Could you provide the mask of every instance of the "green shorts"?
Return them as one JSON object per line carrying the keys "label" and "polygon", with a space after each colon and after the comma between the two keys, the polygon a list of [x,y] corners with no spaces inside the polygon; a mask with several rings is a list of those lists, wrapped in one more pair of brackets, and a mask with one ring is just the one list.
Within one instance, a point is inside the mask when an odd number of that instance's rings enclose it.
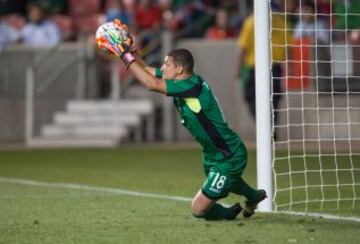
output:
{"label": "green shorts", "polygon": [[207,177],[203,184],[201,189],[203,194],[209,198],[215,200],[220,199],[225,197],[229,194],[236,183],[240,178],[246,166],[247,162],[247,158],[239,157],[240,158],[224,161],[225,162],[214,163],[204,162],[204,170]]}

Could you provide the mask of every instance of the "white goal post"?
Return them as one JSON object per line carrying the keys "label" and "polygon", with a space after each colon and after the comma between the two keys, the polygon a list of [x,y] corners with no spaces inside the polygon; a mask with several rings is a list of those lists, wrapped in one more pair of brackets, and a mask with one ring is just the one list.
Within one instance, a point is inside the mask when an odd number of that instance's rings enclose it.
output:
{"label": "white goal post", "polygon": [[272,210],[272,181],[271,158],[271,131],[270,108],[270,60],[269,23],[269,7],[268,0],[254,0],[255,34],[255,53],[256,67],[255,71],[256,83],[256,128],[257,162],[257,188],[266,190],[268,197],[262,202],[258,206],[259,211],[267,212]]}

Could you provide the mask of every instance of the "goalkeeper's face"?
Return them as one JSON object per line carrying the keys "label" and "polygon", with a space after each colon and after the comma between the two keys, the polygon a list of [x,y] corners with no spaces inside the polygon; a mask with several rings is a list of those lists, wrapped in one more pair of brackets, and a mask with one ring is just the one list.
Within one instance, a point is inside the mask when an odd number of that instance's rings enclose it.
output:
{"label": "goalkeeper's face", "polygon": [[179,65],[175,65],[175,64],[172,57],[170,56],[166,56],[164,60],[164,62],[162,66],[161,65],[161,69],[163,76],[164,79],[171,79],[173,80],[177,78],[181,71]]}

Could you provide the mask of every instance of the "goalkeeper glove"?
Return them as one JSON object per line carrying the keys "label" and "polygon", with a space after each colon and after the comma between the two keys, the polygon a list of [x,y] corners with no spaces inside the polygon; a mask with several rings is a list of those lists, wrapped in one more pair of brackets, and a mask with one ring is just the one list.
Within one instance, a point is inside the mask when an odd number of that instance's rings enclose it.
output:
{"label": "goalkeeper glove", "polygon": [[[118,52],[117,56],[121,57],[120,58],[124,63],[127,68],[134,62],[136,61],[136,60],[131,50],[131,47],[133,43],[132,39],[129,35],[129,38],[124,41],[120,44],[117,44]],[[136,48],[135,51],[136,53]]]}
{"label": "goalkeeper glove", "polygon": [[124,30],[127,34],[127,39],[124,40],[120,43],[117,41],[113,39],[112,42],[107,41],[103,46],[111,52],[122,59],[127,68],[129,67],[131,63],[135,61],[135,57],[132,55],[136,53],[136,47],[134,44],[133,39],[130,34],[129,34],[127,25],[122,23],[119,19],[115,19],[113,22],[118,28]]}
{"label": "goalkeeper glove", "polygon": [[128,29],[127,25],[122,23],[119,19],[116,19],[112,22],[119,28],[125,30],[126,33],[128,33]]}
{"label": "goalkeeper glove", "polygon": [[127,25],[122,23],[119,19],[116,19],[113,21],[115,25],[124,30],[125,30],[128,36],[131,40],[130,41],[129,40],[130,44],[128,44],[130,48],[129,47],[129,51],[133,54],[135,54],[137,51],[136,45],[135,45],[133,37],[131,36],[128,30],[128,29]]}

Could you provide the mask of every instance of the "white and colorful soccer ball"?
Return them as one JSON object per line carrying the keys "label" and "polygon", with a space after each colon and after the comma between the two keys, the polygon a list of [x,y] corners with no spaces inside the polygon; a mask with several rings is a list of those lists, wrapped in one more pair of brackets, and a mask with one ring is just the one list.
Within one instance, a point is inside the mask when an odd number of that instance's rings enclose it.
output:
{"label": "white and colorful soccer ball", "polygon": [[108,48],[106,48],[106,42],[111,44],[111,45],[115,46],[118,44],[120,44],[128,38],[128,33],[125,29],[118,25],[113,22],[108,22],[104,24],[103,24],[97,29],[95,38],[99,48],[104,51],[108,53]]}

